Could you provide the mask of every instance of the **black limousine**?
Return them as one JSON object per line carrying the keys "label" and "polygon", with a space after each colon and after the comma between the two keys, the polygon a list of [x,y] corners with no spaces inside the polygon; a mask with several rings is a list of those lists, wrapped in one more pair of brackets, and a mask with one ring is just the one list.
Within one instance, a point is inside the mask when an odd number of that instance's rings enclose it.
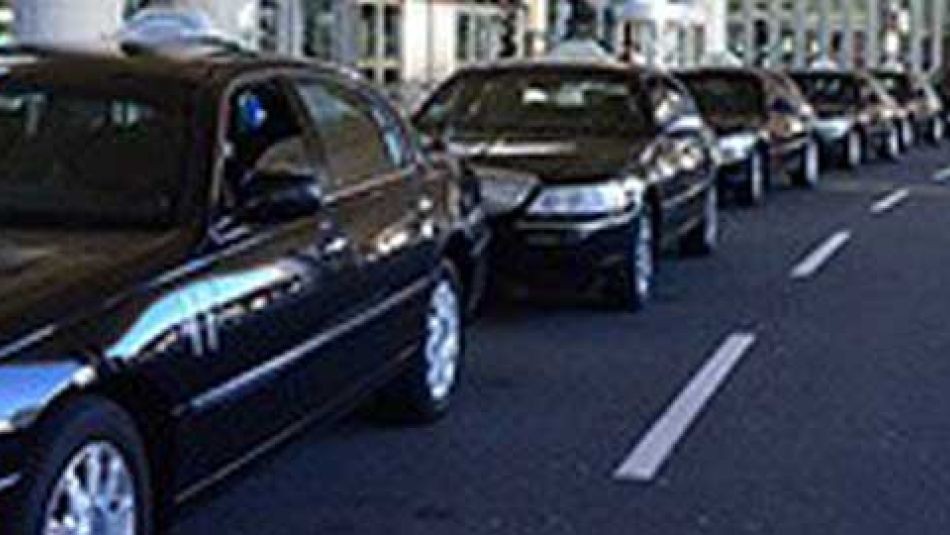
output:
{"label": "black limousine", "polygon": [[458,383],[464,348],[465,309],[477,296],[488,235],[476,191],[451,163],[424,155],[409,127],[389,103],[352,73],[329,66],[263,57],[225,47],[204,47],[201,52],[123,48],[100,53],[30,49],[5,52],[0,60],[0,512],[4,535],[75,533],[151,535],[173,507],[310,420],[329,418],[364,401],[391,417],[430,422],[446,411]]}

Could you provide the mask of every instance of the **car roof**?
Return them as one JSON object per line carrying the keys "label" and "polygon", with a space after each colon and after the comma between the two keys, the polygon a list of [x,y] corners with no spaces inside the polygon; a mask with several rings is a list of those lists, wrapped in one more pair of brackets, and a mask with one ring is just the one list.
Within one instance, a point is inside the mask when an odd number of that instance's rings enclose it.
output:
{"label": "car roof", "polygon": [[611,72],[631,75],[662,74],[661,70],[643,66],[630,64],[618,61],[611,62],[594,59],[562,58],[533,58],[529,59],[505,59],[473,64],[460,69],[459,74],[498,72],[516,72],[536,70],[546,72],[562,70],[575,72],[594,71]]}
{"label": "car roof", "polygon": [[151,87],[154,92],[170,91],[174,93],[225,84],[230,80],[246,73],[269,68],[305,68],[320,70],[330,73],[353,75],[343,69],[324,63],[306,61],[231,49],[209,50],[202,54],[194,54],[184,50],[179,53],[138,50],[126,50],[118,46],[99,47],[92,49],[23,46],[0,49],[0,74],[31,77],[73,86],[88,84],[102,84],[103,80],[139,87],[144,91]]}

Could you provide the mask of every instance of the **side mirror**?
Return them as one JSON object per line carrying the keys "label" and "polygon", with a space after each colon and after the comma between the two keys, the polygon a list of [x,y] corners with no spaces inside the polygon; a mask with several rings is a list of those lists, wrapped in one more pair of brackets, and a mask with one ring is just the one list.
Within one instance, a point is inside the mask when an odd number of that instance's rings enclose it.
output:
{"label": "side mirror", "polygon": [[286,171],[272,171],[262,170],[253,172],[242,188],[239,201],[239,214],[242,220],[260,223],[272,223],[288,221],[314,214],[321,207],[322,195],[315,173],[298,173]]}

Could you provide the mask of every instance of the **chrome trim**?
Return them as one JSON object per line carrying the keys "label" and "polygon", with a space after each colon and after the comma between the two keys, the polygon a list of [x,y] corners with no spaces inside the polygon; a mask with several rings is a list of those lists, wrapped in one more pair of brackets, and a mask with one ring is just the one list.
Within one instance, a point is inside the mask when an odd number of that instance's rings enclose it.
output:
{"label": "chrome trim", "polygon": [[569,221],[521,221],[514,223],[517,230],[541,231],[566,231],[579,232],[589,234],[597,232],[605,229],[630,223],[638,214],[639,214],[639,210],[634,210],[618,215],[609,216],[592,221],[575,222]]}
{"label": "chrome trim", "polygon": [[301,359],[338,338],[348,334],[364,324],[377,319],[426,289],[431,283],[430,277],[423,277],[391,296],[381,303],[308,340],[270,360],[235,377],[218,386],[212,388],[192,399],[188,404],[189,409],[195,411],[203,411],[229,398],[252,385],[259,383],[297,363]]}
{"label": "chrome trim", "polygon": [[21,479],[21,473],[14,473],[4,477],[0,477],[0,492],[3,492],[15,486]]}
{"label": "chrome trim", "polygon": [[54,325],[49,325],[34,331],[18,340],[1,347],[0,348],[0,359],[6,358],[36,343],[38,343],[53,335],[58,328]]}

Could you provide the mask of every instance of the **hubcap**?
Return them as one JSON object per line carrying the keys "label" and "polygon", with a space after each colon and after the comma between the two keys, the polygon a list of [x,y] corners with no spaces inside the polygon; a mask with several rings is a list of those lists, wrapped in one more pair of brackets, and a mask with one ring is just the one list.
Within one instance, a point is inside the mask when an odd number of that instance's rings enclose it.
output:
{"label": "hubcap", "polygon": [[752,156],[751,165],[751,171],[750,184],[753,201],[759,201],[764,195],[764,171],[761,156],[757,153]]}
{"label": "hubcap", "polygon": [[428,367],[426,377],[428,387],[433,400],[441,401],[447,398],[455,384],[461,347],[461,323],[459,301],[453,286],[448,280],[441,280],[432,293],[427,320],[427,337],[425,352]]}
{"label": "hubcap", "polygon": [[805,166],[805,179],[810,184],[815,184],[819,181],[820,169],[819,152],[817,144],[813,141],[810,141],[806,147],[804,164]]}
{"label": "hubcap", "polygon": [[634,274],[636,290],[637,294],[642,298],[646,298],[650,295],[654,268],[653,249],[653,234],[652,223],[650,220],[649,212],[644,212],[641,218],[638,230],[638,238],[635,245]]}
{"label": "hubcap", "polygon": [[134,535],[136,531],[138,505],[134,480],[126,462],[119,450],[108,442],[95,442],[86,445],[69,460],[54,487],[46,508],[43,524],[43,535]]}
{"label": "hubcap", "polygon": [[705,210],[705,232],[704,239],[707,246],[711,248],[716,245],[718,238],[718,195],[715,186],[712,186],[707,195]]}

